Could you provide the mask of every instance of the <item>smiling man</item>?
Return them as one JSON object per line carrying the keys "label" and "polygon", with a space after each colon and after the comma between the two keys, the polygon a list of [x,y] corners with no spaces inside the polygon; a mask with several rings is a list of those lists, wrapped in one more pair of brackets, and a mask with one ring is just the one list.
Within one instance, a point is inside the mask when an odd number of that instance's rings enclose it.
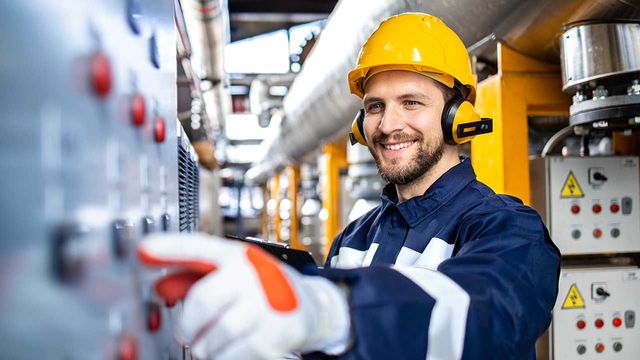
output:
{"label": "smiling man", "polygon": [[[477,180],[469,159],[459,157],[457,145],[491,130],[491,120],[481,118],[474,109],[476,83],[463,42],[441,20],[427,14],[407,13],[384,20],[362,47],[356,67],[348,74],[352,93],[363,99],[363,107],[353,124],[352,141],[368,146],[377,163],[381,175],[390,183],[383,189],[382,204],[350,224],[334,239],[325,269],[315,276],[303,275],[278,262],[255,247],[199,235],[154,235],[140,244],[137,255],[144,265],[183,267],[202,277],[189,291],[184,302],[179,336],[199,358],[234,359],[271,359],[296,350],[310,358],[377,359],[535,359],[534,343],[550,323],[551,311],[556,300],[559,269],[559,253],[537,213],[514,197],[498,195]],[[188,286],[158,287],[173,293]]]}
{"label": "smiling man", "polygon": [[451,89],[446,88],[430,78],[413,72],[389,70],[372,76],[366,84],[366,94],[364,98],[365,116],[364,129],[367,138],[372,139],[369,148],[377,164],[380,173],[384,180],[395,185],[398,192],[398,200],[403,201],[422,194],[439,176],[459,162],[458,152],[456,146],[446,146],[441,131],[441,115],[447,98],[452,99]]}

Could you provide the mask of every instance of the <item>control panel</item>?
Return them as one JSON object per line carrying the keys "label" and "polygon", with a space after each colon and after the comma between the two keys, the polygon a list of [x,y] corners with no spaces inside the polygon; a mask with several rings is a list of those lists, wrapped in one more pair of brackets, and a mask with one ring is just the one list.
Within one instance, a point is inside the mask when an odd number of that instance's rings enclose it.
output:
{"label": "control panel", "polygon": [[172,331],[176,308],[155,299],[153,286],[136,261],[135,246],[147,233],[193,231],[197,228],[198,166],[194,152],[176,120],[176,40],[173,1],[140,0],[56,1],[1,2],[0,34],[6,34],[0,42],[1,63],[0,70],[0,106],[3,110],[0,126],[0,189],[2,204],[0,254],[0,359],[183,359],[188,350],[177,344]]}
{"label": "control panel", "polygon": [[561,270],[558,297],[553,312],[553,319],[551,327],[551,345],[550,350],[553,359],[636,359],[640,353],[640,325],[636,319],[640,311],[640,269],[633,267],[608,267],[606,268],[565,268]]}
{"label": "control panel", "polygon": [[609,156],[605,157],[548,157],[531,160],[531,183],[532,205],[542,216],[550,232],[551,237],[563,255],[636,252],[640,251],[640,220],[638,208],[640,201],[640,176],[638,162],[638,157],[620,156]]}

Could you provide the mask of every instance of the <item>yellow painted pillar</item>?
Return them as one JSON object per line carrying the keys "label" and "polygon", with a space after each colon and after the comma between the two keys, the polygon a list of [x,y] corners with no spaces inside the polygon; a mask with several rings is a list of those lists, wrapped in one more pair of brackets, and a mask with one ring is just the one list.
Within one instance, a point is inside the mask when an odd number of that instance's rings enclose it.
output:
{"label": "yellow painted pillar", "polygon": [[472,163],[479,179],[497,192],[513,195],[523,200],[526,204],[530,204],[530,192],[528,142],[528,116],[567,116],[571,102],[570,97],[562,92],[562,83],[559,65],[545,63],[528,57],[517,52],[503,44],[498,43],[498,73],[479,83],[477,91],[476,107],[482,116],[493,118],[493,133],[476,137],[471,143]]}
{"label": "yellow painted pillar", "polygon": [[306,248],[300,243],[299,232],[298,195],[298,187],[300,180],[300,167],[296,165],[287,168],[287,172],[289,180],[288,197],[291,202],[290,219],[290,246],[295,249],[300,249],[304,250]]}
{"label": "yellow painted pillar", "polygon": [[328,253],[334,238],[341,230],[340,182],[340,169],[347,167],[346,152],[347,141],[346,137],[324,146],[322,160],[323,163],[321,176],[322,188],[322,204],[323,208],[322,212],[325,214],[324,225],[324,239],[325,247],[324,254],[325,258]]}
{"label": "yellow painted pillar", "polygon": [[267,204],[269,200],[269,191],[268,186],[266,183],[260,186],[263,196],[263,206],[261,212],[261,231],[263,240],[269,239],[269,216],[267,210]]}
{"label": "yellow painted pillar", "polygon": [[280,206],[280,175],[276,173],[271,180],[270,185],[270,190],[271,200],[275,200],[275,207],[273,219],[274,229],[275,242],[281,242],[281,235],[280,231],[281,229]]}

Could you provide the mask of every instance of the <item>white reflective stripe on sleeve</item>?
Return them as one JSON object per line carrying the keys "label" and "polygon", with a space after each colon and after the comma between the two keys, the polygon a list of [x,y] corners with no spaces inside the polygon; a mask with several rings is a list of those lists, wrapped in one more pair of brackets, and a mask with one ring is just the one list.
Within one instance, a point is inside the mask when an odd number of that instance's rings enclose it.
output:
{"label": "white reflective stripe on sleeve", "polygon": [[395,265],[405,266],[412,266],[416,261],[420,257],[421,253],[407,247],[402,247],[395,261]]}
{"label": "white reflective stripe on sleeve", "polygon": [[366,250],[357,250],[352,248],[346,247],[340,247],[338,254],[331,259],[331,266],[334,268],[338,268],[347,269],[352,268],[361,267],[366,254]]}
{"label": "white reflective stripe on sleeve", "polygon": [[369,266],[378,248],[379,244],[377,243],[372,243],[368,250],[358,250],[347,247],[343,247],[339,248],[338,255],[333,256],[330,261],[331,268],[340,268],[345,269]]}
{"label": "white reflective stripe on sleeve", "polygon": [[335,268],[338,260],[338,255],[334,255],[330,260],[330,264],[331,268]]}
{"label": "white reflective stripe on sleeve", "polygon": [[372,243],[367,251],[362,264],[360,265],[364,267],[365,267],[370,265],[379,245],[378,243]]}
{"label": "white reflective stripe on sleeve", "polygon": [[427,269],[436,270],[440,263],[450,258],[455,244],[450,244],[439,238],[434,237],[430,241],[425,249],[413,265],[415,267],[425,268]]}
{"label": "white reflective stripe on sleeve", "polygon": [[462,356],[470,298],[467,292],[447,276],[439,272],[427,269],[401,266],[394,266],[394,268],[419,286],[436,301],[432,310],[428,332],[428,346],[426,360],[445,359],[460,359]]}

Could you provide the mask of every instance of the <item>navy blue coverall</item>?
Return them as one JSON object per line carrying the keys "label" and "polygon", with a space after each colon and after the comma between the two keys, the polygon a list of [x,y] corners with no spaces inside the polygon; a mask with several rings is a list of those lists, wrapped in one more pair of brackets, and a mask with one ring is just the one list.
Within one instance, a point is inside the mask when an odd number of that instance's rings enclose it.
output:
{"label": "navy blue coverall", "polygon": [[515,197],[495,194],[490,188],[477,180],[468,157],[444,174],[423,195],[398,203],[394,185],[388,184],[383,191],[381,204],[350,224],[334,240],[322,275],[334,281],[349,284],[349,301],[354,343],[340,359],[535,359],[534,342],[550,324],[551,314],[557,295],[560,255],[538,214]]}

